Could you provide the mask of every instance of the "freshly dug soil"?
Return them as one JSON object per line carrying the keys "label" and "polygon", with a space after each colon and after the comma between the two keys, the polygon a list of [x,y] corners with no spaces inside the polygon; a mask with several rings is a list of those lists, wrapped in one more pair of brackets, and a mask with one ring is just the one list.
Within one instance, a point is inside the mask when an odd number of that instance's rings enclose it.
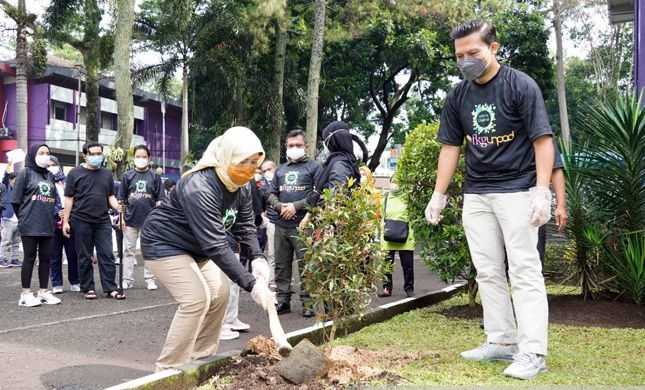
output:
{"label": "freshly dug soil", "polygon": [[215,389],[247,389],[251,390],[266,389],[296,389],[300,390],[341,389],[375,381],[393,385],[405,383],[405,380],[390,370],[416,360],[423,359],[433,355],[432,353],[404,353],[397,351],[373,351],[347,346],[334,347],[329,353],[328,373],[323,377],[302,385],[293,385],[279,375],[275,367],[280,358],[274,350],[275,344],[270,340],[259,336],[249,341],[247,348],[242,357],[236,358],[229,364],[221,368],[210,381]]}
{"label": "freshly dug soil", "polygon": [[[584,301],[580,295],[555,295],[549,297],[549,323],[558,324],[591,327],[614,328],[645,328],[645,305],[641,305],[602,298],[591,301]],[[482,309],[481,305],[472,306],[465,305],[461,306],[454,306],[440,312],[449,317],[472,319],[482,317]]]}

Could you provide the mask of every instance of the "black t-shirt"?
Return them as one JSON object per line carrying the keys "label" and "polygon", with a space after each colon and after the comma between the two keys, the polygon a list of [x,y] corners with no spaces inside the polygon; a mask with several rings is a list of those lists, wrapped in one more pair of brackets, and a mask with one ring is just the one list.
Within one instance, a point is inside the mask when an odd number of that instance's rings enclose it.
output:
{"label": "black t-shirt", "polygon": [[13,194],[12,203],[19,222],[18,226],[21,235],[26,236],[41,236],[48,237],[53,236],[55,223],[57,192],[54,184],[52,175],[47,171],[40,173],[30,168],[26,167],[21,170],[17,175]]}
{"label": "black t-shirt", "polygon": [[110,223],[108,212],[110,208],[109,201],[109,197],[114,195],[114,184],[112,173],[105,169],[90,170],[82,166],[71,170],[67,176],[64,194],[67,197],[74,197],[74,202],[71,214],[71,219],[89,223]]}
{"label": "black t-shirt", "polygon": [[126,172],[123,176],[118,197],[127,203],[125,217],[125,221],[127,226],[140,228],[142,226],[146,218],[155,206],[157,201],[161,200],[163,192],[162,191],[161,178],[149,169],[143,172],[132,170]]}
{"label": "black t-shirt", "polygon": [[301,201],[294,218],[290,220],[282,219],[278,211],[271,208],[267,211],[267,215],[270,220],[277,225],[286,228],[293,228],[297,227],[307,213],[306,207],[302,206],[306,203],[306,199],[311,196],[314,188],[315,180],[320,170],[320,166],[316,161],[310,160],[304,160],[295,162],[288,162],[279,166],[274,175],[273,179],[270,183],[269,192],[275,195],[282,204],[292,203]]}
{"label": "black t-shirt", "polygon": [[438,138],[441,143],[450,145],[461,146],[466,137],[467,143],[465,156],[466,164],[466,175],[463,192],[479,194],[525,191],[536,184],[536,169],[534,152],[532,142],[540,136],[552,134],[543,98],[538,86],[527,74],[503,65],[496,76],[486,84],[480,85],[471,81],[462,81],[448,95],[441,116]]}
{"label": "black t-shirt", "polygon": [[144,259],[148,261],[185,254],[191,256],[198,261],[212,259],[233,282],[250,292],[256,280],[243,266],[235,256],[231,247],[231,239],[237,242],[252,260],[263,255],[257,239],[250,186],[245,186],[232,193],[227,190],[213,169],[206,169],[191,174],[181,179],[174,190],[161,204],[150,213],[143,226],[141,237],[141,247]]}

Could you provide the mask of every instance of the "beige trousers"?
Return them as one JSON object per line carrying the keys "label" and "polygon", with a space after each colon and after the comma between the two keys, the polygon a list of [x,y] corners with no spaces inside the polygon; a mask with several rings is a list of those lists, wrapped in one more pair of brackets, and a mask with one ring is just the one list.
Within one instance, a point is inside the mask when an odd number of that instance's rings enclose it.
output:
{"label": "beige trousers", "polygon": [[151,261],[147,260],[145,264],[179,304],[167,335],[166,340],[156,364],[156,371],[178,367],[192,360],[206,357],[216,353],[218,346],[220,332],[228,301],[229,293],[229,283],[227,278],[221,270],[211,261],[197,263],[193,258],[187,255],[180,255]]}

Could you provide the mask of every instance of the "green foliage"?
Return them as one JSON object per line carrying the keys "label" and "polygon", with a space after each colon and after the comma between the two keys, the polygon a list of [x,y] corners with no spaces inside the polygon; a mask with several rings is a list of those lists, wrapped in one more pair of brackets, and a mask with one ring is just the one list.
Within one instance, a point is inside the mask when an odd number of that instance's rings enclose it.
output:
{"label": "green foliage", "polygon": [[608,266],[613,272],[615,276],[617,284],[635,303],[640,304],[645,303],[645,231],[640,231],[624,235],[621,241],[621,250],[617,253],[614,251],[608,251],[609,259]]}
{"label": "green foliage", "polygon": [[390,269],[379,243],[375,240],[380,223],[380,204],[374,201],[372,189],[368,186],[353,186],[354,180],[350,179],[347,185],[332,191],[328,189],[323,192],[323,205],[310,210],[311,218],[306,230],[299,236],[306,248],[302,280],[304,284],[304,288],[310,295],[314,306],[325,307],[327,319],[334,320],[334,324],[326,339],[333,340],[338,323],[349,316],[365,312],[374,293]]}
{"label": "green foliage", "polygon": [[445,281],[452,282],[459,277],[471,281],[471,295],[475,294],[473,281],[475,276],[474,269],[472,265],[465,235],[461,222],[462,205],[463,201],[462,188],[464,176],[463,158],[448,190],[449,203],[443,213],[442,222],[437,226],[432,226],[427,223],[424,216],[424,210],[431,197],[436,179],[436,169],[441,146],[437,139],[438,124],[422,124],[418,126],[408,134],[400,161],[397,168],[397,179],[401,190],[407,197],[408,210],[415,235],[421,244],[421,255],[426,264]]}

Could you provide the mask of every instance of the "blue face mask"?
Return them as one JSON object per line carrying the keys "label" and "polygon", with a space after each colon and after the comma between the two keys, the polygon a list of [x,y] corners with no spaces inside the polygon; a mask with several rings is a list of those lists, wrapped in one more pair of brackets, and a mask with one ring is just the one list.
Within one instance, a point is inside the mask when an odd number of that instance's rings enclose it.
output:
{"label": "blue face mask", "polygon": [[96,155],[92,156],[88,156],[87,159],[87,163],[93,167],[97,168],[101,166],[103,162],[104,156],[102,155]]}

